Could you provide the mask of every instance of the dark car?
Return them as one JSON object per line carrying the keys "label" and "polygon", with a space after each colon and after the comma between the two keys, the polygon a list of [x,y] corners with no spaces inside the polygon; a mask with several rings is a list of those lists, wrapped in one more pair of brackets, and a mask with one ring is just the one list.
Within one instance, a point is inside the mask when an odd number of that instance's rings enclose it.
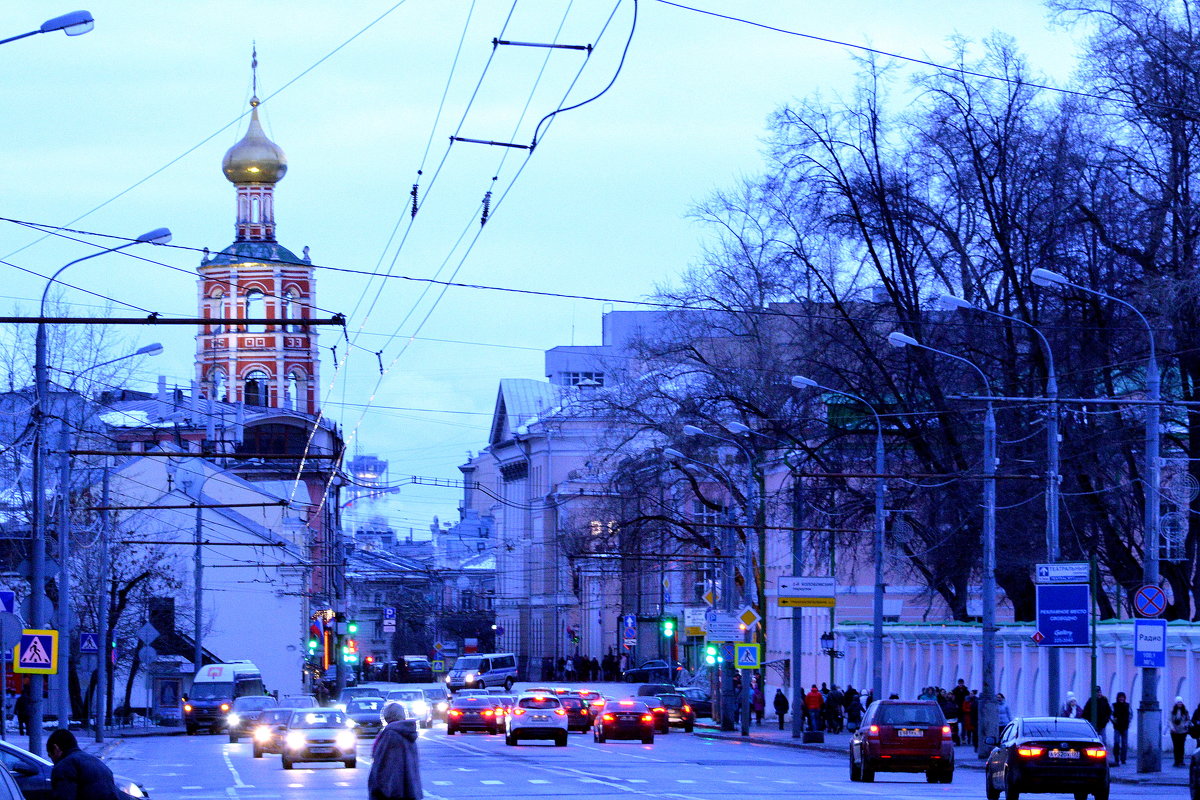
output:
{"label": "dark car", "polygon": [[588,732],[592,726],[592,717],[590,704],[578,695],[562,695],[559,699],[568,716],[568,731]]}
{"label": "dark car", "polygon": [[251,737],[258,722],[259,717],[264,710],[278,706],[274,697],[267,695],[259,696],[245,696],[235,699],[229,712],[226,717],[226,723],[230,743],[237,743],[240,737]]}
{"label": "dark car", "polygon": [[444,721],[449,707],[450,695],[447,689],[442,685],[432,687],[425,687],[422,689],[431,708],[434,719]]}
{"label": "dark car", "polygon": [[261,713],[253,735],[253,758],[262,758],[264,753],[282,754],[285,734],[293,712],[292,708],[274,708],[265,710]]}
{"label": "dark car", "polygon": [[693,732],[696,716],[691,706],[683,694],[662,694],[658,696],[660,702],[666,709],[669,725],[683,728],[685,732],[689,733]]}
{"label": "dark car", "polygon": [[680,661],[670,662],[664,660],[650,660],[637,667],[625,670],[622,674],[622,679],[627,682],[634,683],[648,683],[652,682],[676,684],[686,676],[686,668]]}
{"label": "dark car", "polygon": [[431,661],[425,656],[405,655],[399,664],[401,671],[402,681],[410,683],[432,683],[434,679]]}
{"label": "dark car", "polygon": [[851,781],[872,782],[877,771],[900,772],[924,772],[929,783],[952,783],[955,763],[951,731],[938,705],[934,702],[916,701],[881,700],[872,703],[865,713],[862,723],[851,736],[849,755]]}
{"label": "dark car", "polygon": [[603,743],[610,739],[639,739],[645,744],[652,744],[654,740],[655,728],[654,718],[649,708],[645,703],[635,700],[610,700],[595,714],[592,731],[595,743]]}
{"label": "dark car", "polygon": [[345,713],[347,718],[353,721],[355,729],[360,737],[376,736],[382,729],[382,711],[386,700],[380,697],[358,697],[349,701],[346,706]]}
{"label": "dark car", "polygon": [[1053,792],[1073,793],[1078,800],[1091,793],[1098,800],[1109,800],[1110,778],[1107,749],[1090,723],[1085,719],[1048,717],[1025,717],[1015,719],[1003,729],[997,746],[993,749],[986,762],[985,787],[988,800],[998,800],[1003,790],[1008,800],[1017,800],[1022,792],[1038,793]]}
{"label": "dark car", "polygon": [[656,732],[663,735],[670,733],[670,722],[667,709],[658,696],[649,696],[639,695],[632,698],[634,700],[645,704],[653,716]]}
{"label": "dark car", "polygon": [[1200,750],[1196,750],[1192,755],[1189,762],[1189,794],[1190,800],[1200,800]]}
{"label": "dark car", "polygon": [[471,696],[459,696],[454,698],[447,713],[447,735],[453,735],[458,732],[471,730],[482,731],[495,735],[501,732],[505,716],[502,710],[498,714],[493,698],[486,695],[475,695]]}
{"label": "dark car", "polygon": [[713,703],[711,694],[707,690],[697,687],[683,687],[678,690],[687,700],[697,718],[712,718],[713,714]]}
{"label": "dark car", "polygon": [[[15,783],[23,800],[50,800],[54,797],[51,785],[51,773],[53,766],[52,762],[0,739],[0,760],[9,776]],[[144,788],[130,779],[114,775],[114,779],[121,799],[134,798],[144,798],[149,796]],[[0,798],[8,800],[8,795],[0,791]]]}

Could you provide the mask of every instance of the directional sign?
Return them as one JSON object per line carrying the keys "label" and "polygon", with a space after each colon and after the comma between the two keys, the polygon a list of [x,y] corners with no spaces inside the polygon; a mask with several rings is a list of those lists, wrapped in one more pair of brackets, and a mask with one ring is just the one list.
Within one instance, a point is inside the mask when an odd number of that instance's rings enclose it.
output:
{"label": "directional sign", "polygon": [[1166,595],[1160,587],[1153,585],[1146,585],[1137,590],[1134,596],[1133,602],[1136,613],[1141,616],[1151,618],[1160,616],[1165,611],[1167,603]]}
{"label": "directional sign", "polygon": [[1046,639],[1039,644],[1046,646],[1070,647],[1090,645],[1090,587],[1086,584],[1039,584],[1036,588],[1037,610],[1037,629]]}
{"label": "directional sign", "polygon": [[1134,621],[1134,666],[1142,668],[1165,668],[1167,651],[1167,621],[1157,619],[1139,619]]}
{"label": "directional sign", "polygon": [[757,669],[761,668],[760,648],[758,644],[734,643],[735,666],[739,669]]}
{"label": "directional sign", "polygon": [[836,579],[830,576],[780,576],[777,581],[777,596],[782,597],[833,597],[836,593]]}
{"label": "directional sign", "polygon": [[15,591],[0,591],[0,612],[7,613],[16,613],[16,608]]}
{"label": "directional sign", "polygon": [[706,609],[699,607],[688,607],[684,609],[684,632],[686,636],[691,637],[703,636],[705,631],[705,623]]}
{"label": "directional sign", "polygon": [[98,638],[97,634],[89,632],[80,632],[79,649],[80,654],[88,655],[89,654],[93,655],[98,654],[99,650]]}
{"label": "directional sign", "polygon": [[744,637],[741,623],[735,615],[718,612],[706,624],[706,636],[709,641],[720,642],[732,642],[739,641]]}
{"label": "directional sign", "polygon": [[1090,565],[1086,562],[1059,562],[1057,563],[1039,563],[1036,567],[1036,584],[1088,583],[1090,575]]}
{"label": "directional sign", "polygon": [[58,646],[58,632],[54,630],[26,629],[22,631],[20,641],[14,651],[13,672],[32,674],[55,674],[57,670]]}

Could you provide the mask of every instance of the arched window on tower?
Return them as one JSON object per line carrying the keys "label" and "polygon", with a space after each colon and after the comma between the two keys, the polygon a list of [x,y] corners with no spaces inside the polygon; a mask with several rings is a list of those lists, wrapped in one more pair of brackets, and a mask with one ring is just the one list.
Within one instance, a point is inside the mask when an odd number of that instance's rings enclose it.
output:
{"label": "arched window on tower", "polygon": [[244,383],[243,399],[245,404],[253,406],[268,406],[268,375],[261,370],[254,370],[247,374]]}
{"label": "arched window on tower", "polygon": [[288,374],[285,386],[286,398],[285,407],[298,411],[306,411],[307,401],[307,389],[304,375],[298,370],[293,370]]}
{"label": "arched window on tower", "polygon": [[222,321],[225,315],[224,310],[224,292],[218,288],[211,293],[210,310],[210,319],[218,320],[211,325],[211,334],[218,335],[225,333],[225,323]]}
{"label": "arched window on tower", "polygon": [[261,199],[256,195],[252,195],[250,199],[250,221],[254,223],[261,222]]}
{"label": "arched window on tower", "polygon": [[[299,317],[299,306],[296,301],[296,293],[289,289],[284,292],[281,299],[281,318],[288,319]],[[285,323],[282,327],[283,332],[289,332],[299,329],[294,326]]]}
{"label": "arched window on tower", "polygon": [[[251,289],[246,294],[246,318],[265,318],[265,304],[263,292],[257,289]],[[254,325],[246,324],[246,332],[261,332],[265,331],[265,325],[259,324]]]}
{"label": "arched window on tower", "polygon": [[224,370],[220,367],[212,369],[209,373],[209,387],[210,397],[219,402],[226,402],[227,385],[226,374]]}

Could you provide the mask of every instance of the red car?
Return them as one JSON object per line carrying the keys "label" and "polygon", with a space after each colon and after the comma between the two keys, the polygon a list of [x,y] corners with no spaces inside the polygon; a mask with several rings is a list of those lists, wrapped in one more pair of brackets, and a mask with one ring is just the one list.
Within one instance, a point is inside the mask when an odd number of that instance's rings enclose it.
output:
{"label": "red car", "polygon": [[951,730],[937,704],[933,702],[914,702],[894,700],[875,701],[867,710],[861,724],[851,736],[849,757],[851,781],[873,782],[876,772],[924,772],[929,783],[952,783],[955,763]]}

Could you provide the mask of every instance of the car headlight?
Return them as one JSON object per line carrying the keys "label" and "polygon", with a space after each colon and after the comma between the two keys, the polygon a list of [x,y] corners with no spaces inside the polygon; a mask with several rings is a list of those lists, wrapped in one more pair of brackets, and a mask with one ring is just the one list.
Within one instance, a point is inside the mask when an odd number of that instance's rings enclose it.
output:
{"label": "car headlight", "polygon": [[447,702],[443,701],[438,703],[437,707],[439,712],[444,713],[448,710],[449,706]]}
{"label": "car headlight", "polygon": [[463,675],[464,682],[469,683],[473,682],[476,677],[474,673],[468,672]]}
{"label": "car headlight", "polygon": [[285,741],[288,747],[292,749],[303,749],[306,744],[306,735],[301,731],[290,731],[286,734]]}
{"label": "car headlight", "polygon": [[232,726],[236,726],[240,724],[241,718],[238,713],[234,712],[227,715],[227,723]]}
{"label": "car headlight", "polygon": [[427,702],[423,700],[418,700],[413,703],[413,710],[416,716],[424,716],[429,713],[430,708]]}
{"label": "car headlight", "polygon": [[444,680],[447,684],[449,684],[451,680],[451,676],[449,675],[447,675]]}
{"label": "car headlight", "polygon": [[353,729],[357,726],[357,722],[353,719],[347,718],[345,723],[345,727]]}
{"label": "car headlight", "polygon": [[341,750],[346,751],[354,748],[356,741],[354,733],[348,730],[337,731],[335,738],[335,745]]}
{"label": "car headlight", "polygon": [[114,779],[117,787],[120,791],[131,797],[138,798],[143,798],[148,796],[137,783],[128,779],[118,777]]}
{"label": "car headlight", "polygon": [[261,742],[269,741],[271,737],[271,732],[268,726],[264,725],[259,725],[254,731],[253,735],[255,740]]}

